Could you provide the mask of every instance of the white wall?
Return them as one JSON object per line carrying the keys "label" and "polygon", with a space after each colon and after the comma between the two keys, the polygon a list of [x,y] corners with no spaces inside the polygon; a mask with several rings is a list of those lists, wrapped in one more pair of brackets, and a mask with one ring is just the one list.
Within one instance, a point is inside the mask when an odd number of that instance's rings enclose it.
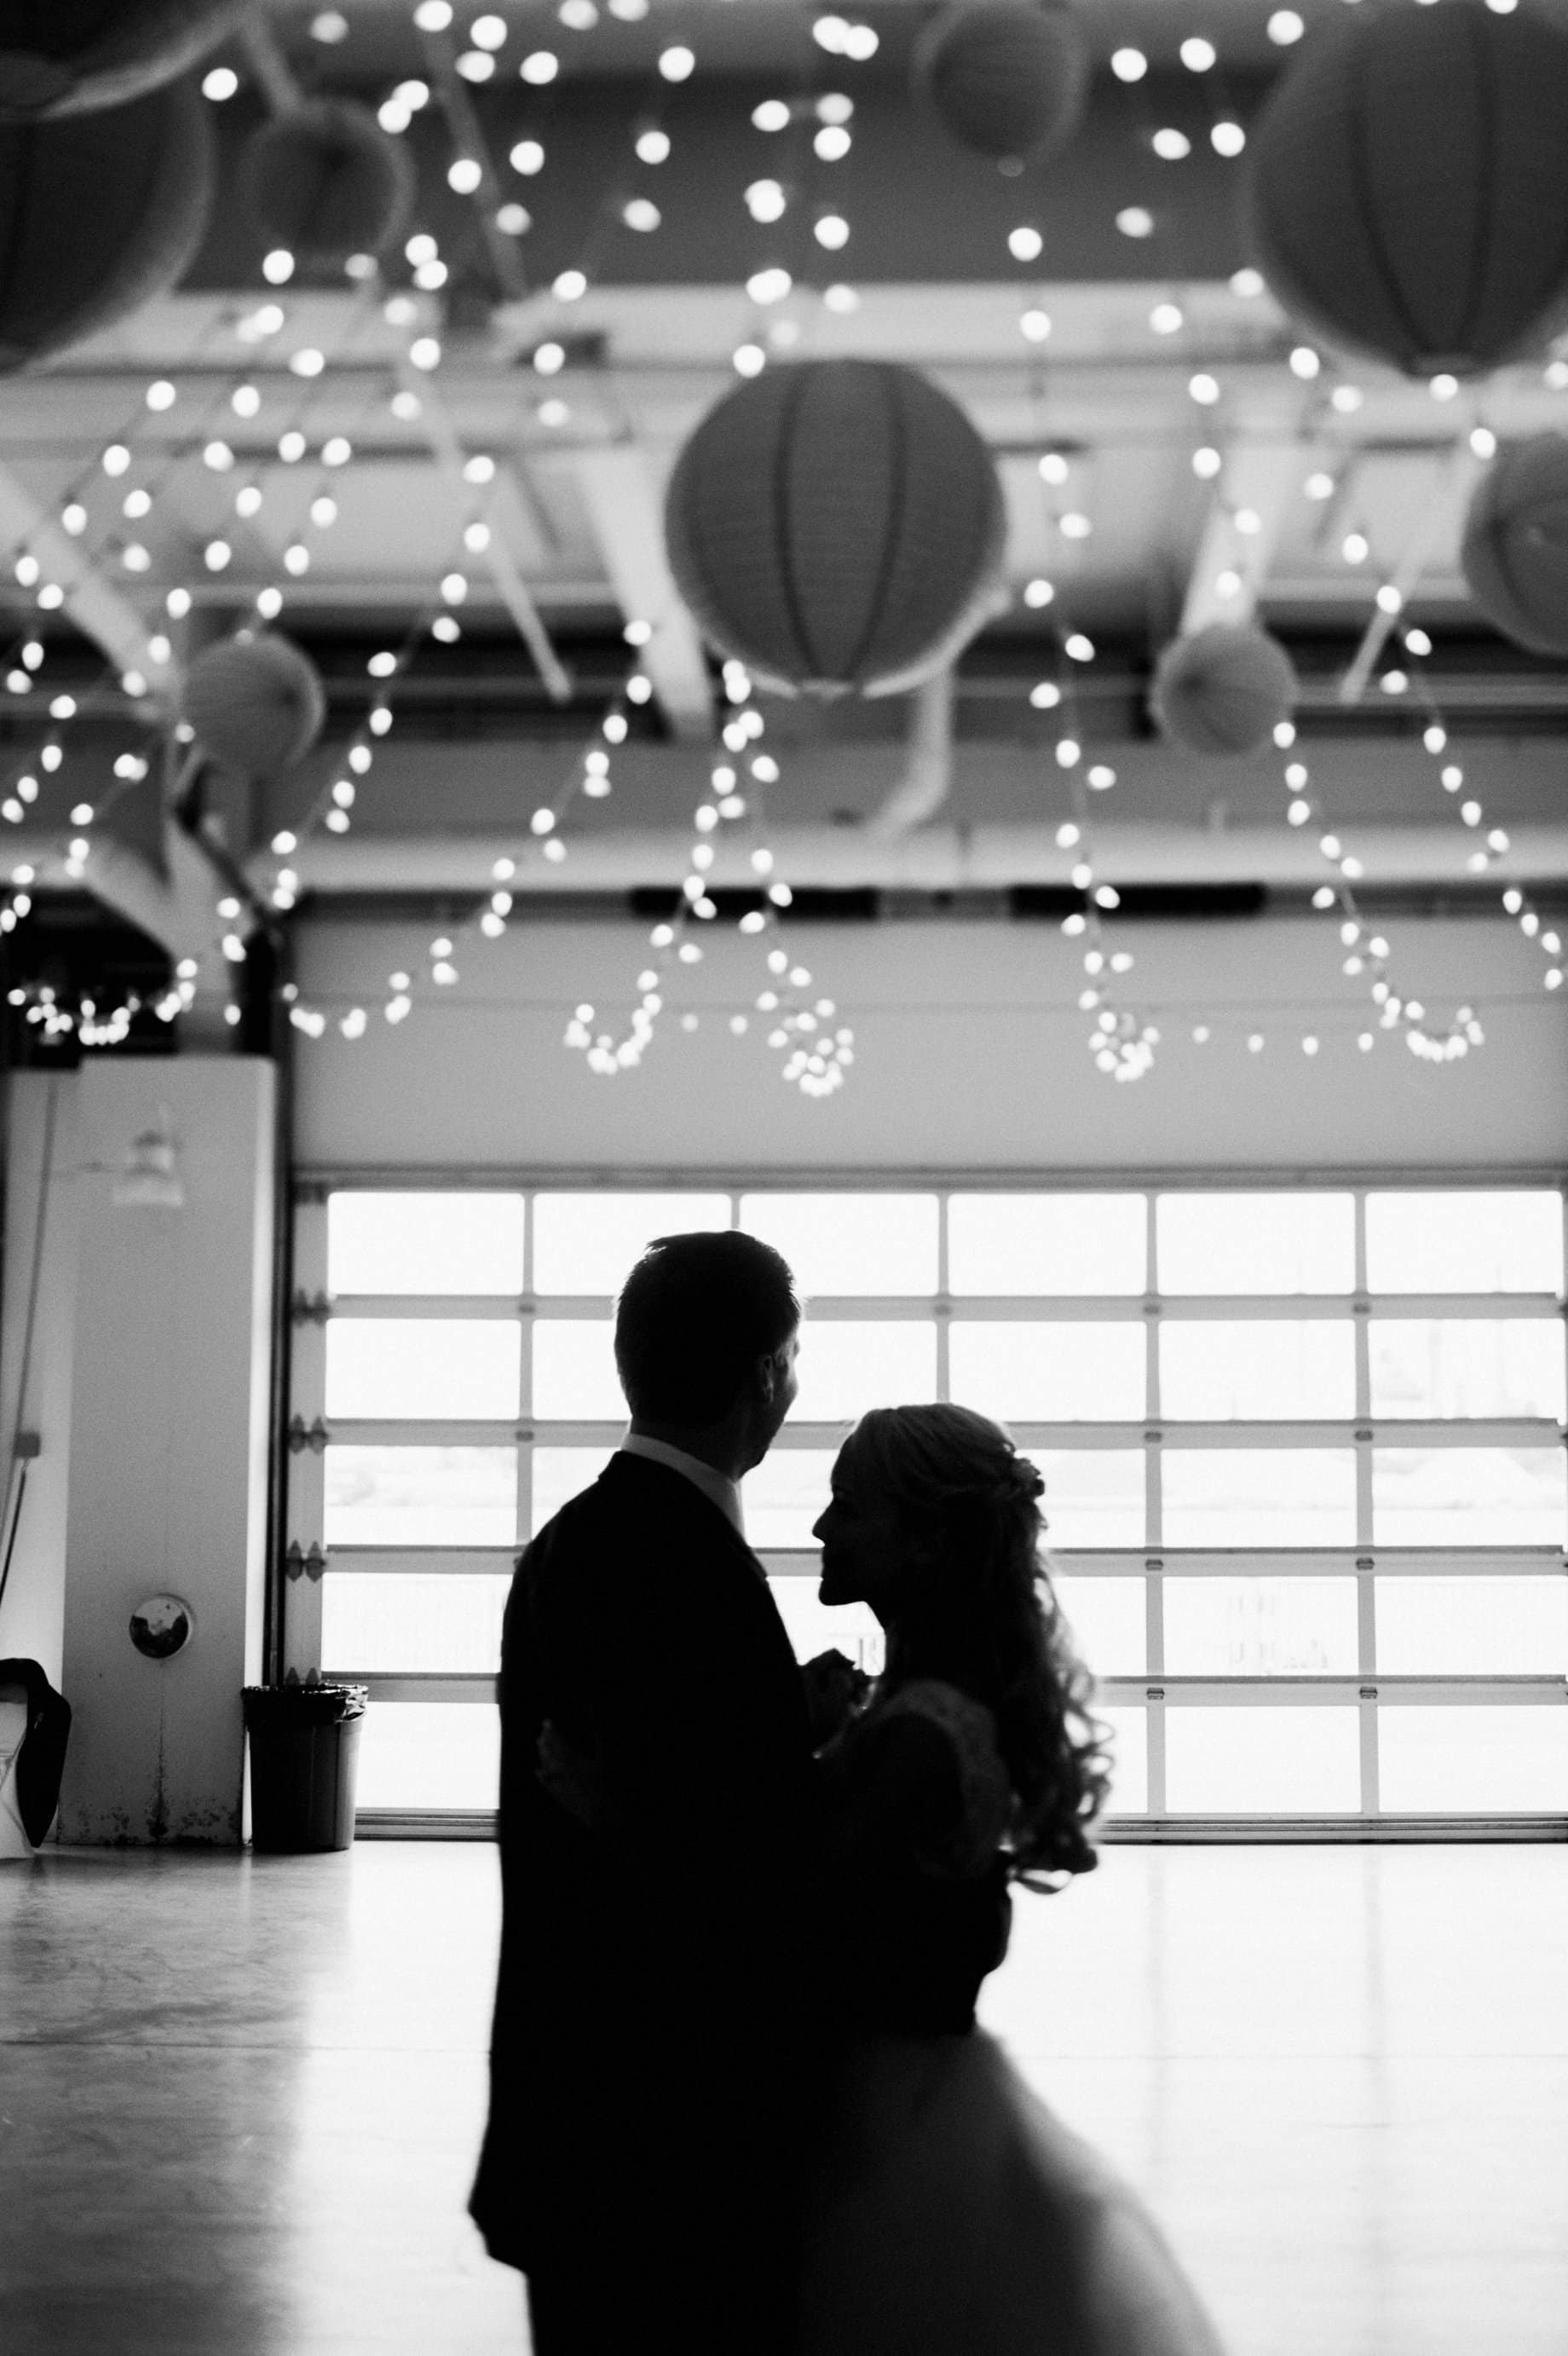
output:
{"label": "white wall", "polygon": [[[1364,991],[1339,971],[1342,951],[1329,918],[1124,926],[1115,937],[1138,960],[1129,981],[1164,1032],[1155,1071],[1130,1087],[1097,1073],[1087,1051],[1077,949],[1053,925],[930,921],[793,927],[789,942],[857,1033],[857,1064],[837,1096],[817,1103],[784,1086],[755,1013],[747,1038],[731,1038],[727,1019],[767,984],[756,947],[715,924],[695,980],[682,980],[640,1070],[603,1080],[560,1044],[571,1008],[586,999],[621,1029],[648,951],[645,927],[621,920],[519,919],[498,944],[467,932],[457,938],[458,985],[438,990],[427,981],[432,926],[346,920],[304,925],[298,969],[304,999],[336,1014],[363,1003],[372,1018],[364,1039],[299,1040],[297,1158],[317,1167],[872,1169],[879,1166],[1038,1171],[1087,1169],[1555,1166],[1568,1160],[1568,1008],[1540,987],[1545,959],[1501,917],[1405,921],[1391,927],[1397,986],[1440,1017],[1467,1001],[1481,1013],[1488,1043],[1464,1061],[1434,1070],[1387,1036],[1367,1055],[1354,1043],[1372,1016]],[[416,977],[416,1010],[395,1030],[380,1015],[389,974],[401,969]],[[684,1006],[700,1010],[700,1030],[683,1035],[677,1018]],[[1216,1037],[1197,1047],[1189,1031],[1206,1019]],[[1299,1042],[1309,1030],[1324,1044],[1310,1060]],[[1268,1043],[1255,1056],[1244,1043],[1255,1028]]]}
{"label": "white wall", "polygon": [[[243,1756],[240,1686],[260,1676],[263,1587],[275,1071],[254,1058],[192,1056],[89,1063],[78,1079],[80,1219],[70,1406],[69,1490],[65,1538],[61,1686],[75,1713],[60,1814],[60,1839],[69,1842],[240,1839]],[[187,1197],[181,1209],[121,1207],[112,1202],[113,1174],[137,1132],[156,1123],[167,1107]],[[129,1642],[128,1617],[139,1600],[165,1590],[183,1595],[195,1610],[196,1637],[185,1653],[163,1664],[146,1661]]]}
{"label": "white wall", "polygon": [[[4,1278],[0,1300],[0,1448],[12,1483],[17,1475],[9,1453],[17,1430],[37,1435],[41,1452],[29,1462],[9,1579],[0,1608],[0,1655],[35,1658],[58,1686],[61,1671],[76,1280],[80,1224],[78,1116],[79,1078],[74,1073],[15,1075],[9,1085]],[[24,1358],[41,1201],[44,1206],[36,1301],[24,1382]],[[42,1188],[48,1141],[49,1183]]]}

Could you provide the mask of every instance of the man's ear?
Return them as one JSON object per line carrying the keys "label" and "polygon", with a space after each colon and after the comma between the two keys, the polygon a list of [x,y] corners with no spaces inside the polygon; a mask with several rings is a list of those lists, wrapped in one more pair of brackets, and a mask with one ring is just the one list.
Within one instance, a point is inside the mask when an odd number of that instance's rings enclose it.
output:
{"label": "man's ear", "polygon": [[764,1354],[756,1360],[754,1371],[758,1391],[763,1403],[771,1406],[774,1397],[779,1373],[776,1357],[770,1354]]}

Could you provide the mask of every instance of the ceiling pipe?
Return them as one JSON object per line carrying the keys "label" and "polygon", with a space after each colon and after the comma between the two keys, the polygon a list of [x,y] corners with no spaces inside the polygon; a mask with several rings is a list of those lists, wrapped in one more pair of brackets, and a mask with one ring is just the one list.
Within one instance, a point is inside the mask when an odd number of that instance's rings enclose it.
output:
{"label": "ceiling pipe", "polygon": [[862,830],[868,836],[883,841],[907,834],[931,818],[945,803],[952,787],[954,750],[955,666],[948,665],[912,691],[906,768],[880,808],[869,816]]}
{"label": "ceiling pipe", "polygon": [[[547,893],[569,905],[573,895],[650,887],[677,891],[690,865],[689,830],[651,829],[568,836],[568,859],[550,864],[514,831],[439,836],[379,835],[366,828],[345,837],[315,833],[290,858],[304,890],[335,893],[487,892],[494,887],[494,862],[515,862],[513,890]],[[1068,884],[1076,852],[1059,844],[1053,826],[1025,823],[957,827],[948,822],[876,841],[864,827],[821,825],[775,829],[768,835],[778,874],[798,889],[1001,889],[1028,883]],[[1103,881],[1120,884],[1244,882],[1304,891],[1322,883],[1324,868],[1314,830],[1267,825],[1233,826],[1217,834],[1200,826],[1100,822],[1095,829],[1095,872]],[[1448,822],[1427,825],[1369,824],[1357,829],[1356,850],[1366,862],[1368,894],[1405,884],[1474,889],[1465,861],[1472,837]],[[1506,878],[1540,885],[1568,882],[1568,821],[1513,823]],[[756,890],[746,839],[722,844],[708,879],[714,889]],[[272,862],[259,856],[246,871],[264,888]],[[1499,888],[1506,877],[1500,863],[1490,881]]]}

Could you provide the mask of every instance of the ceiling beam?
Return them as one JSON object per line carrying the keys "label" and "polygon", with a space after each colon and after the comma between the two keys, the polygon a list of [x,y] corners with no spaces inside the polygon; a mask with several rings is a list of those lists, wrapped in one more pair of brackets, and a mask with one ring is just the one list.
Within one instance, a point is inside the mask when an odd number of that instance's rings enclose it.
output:
{"label": "ceiling beam", "polygon": [[137,608],[79,542],[65,532],[52,514],[9,466],[0,462],[0,543],[13,549],[25,548],[37,560],[43,578],[64,592],[63,609],[80,631],[98,644],[121,674],[140,673],[158,701],[172,701],[179,680],[173,660],[155,660],[149,643],[152,635]]}
{"label": "ceiling beam", "polygon": [[666,555],[661,497],[649,454],[633,443],[579,450],[572,463],[613,587],[626,620],[648,622],[654,634],[642,651],[641,663],[677,738],[706,741],[712,730],[712,691],[701,640],[676,587]]}
{"label": "ceiling beam", "polygon": [[[446,404],[428,375],[417,371],[405,360],[398,369],[402,388],[416,397],[427,441],[462,509],[475,512],[490,525],[490,537],[483,556],[493,581],[532,657],[552,700],[562,704],[571,701],[571,680],[560,661],[503,530],[511,510],[496,511],[490,492],[469,485],[464,477],[464,449]],[[492,484],[504,479],[499,470]]]}
{"label": "ceiling beam", "polygon": [[[440,836],[315,835],[291,861],[304,889],[335,893],[489,892],[496,859],[517,859],[516,888],[560,896],[679,885],[689,867],[689,830],[630,830],[567,839],[570,855],[558,864],[519,851],[516,831]],[[1058,844],[1054,825],[1004,823],[969,827],[936,823],[890,837],[863,827],[806,825],[773,830],[769,837],[778,873],[801,888],[1000,889],[1029,884],[1069,884],[1076,852]],[[1235,825],[1220,831],[1197,826],[1098,822],[1094,831],[1096,876],[1117,884],[1235,882],[1300,891],[1322,884],[1325,866],[1313,832],[1277,826]],[[1474,886],[1466,863],[1474,839],[1458,826],[1437,824],[1367,824],[1355,829],[1354,847],[1366,870],[1361,894],[1406,885]],[[1568,821],[1510,823],[1511,851],[1491,881],[1559,884],[1568,880]],[[744,842],[722,845],[709,879],[714,888],[757,888]]]}
{"label": "ceiling beam", "polygon": [[1342,706],[1358,704],[1369,683],[1376,662],[1435,552],[1449,552],[1458,543],[1464,513],[1485,462],[1473,452],[1467,440],[1455,443],[1449,449],[1435,455],[1432,493],[1421,509],[1419,519],[1386,584],[1395,593],[1388,606],[1375,605],[1357,651],[1339,685],[1338,699]]}
{"label": "ceiling beam", "polygon": [[1190,569],[1179,627],[1184,637],[1217,622],[1237,624],[1247,622],[1256,608],[1285,519],[1314,465],[1314,445],[1299,438],[1289,421],[1243,425],[1227,446]]}

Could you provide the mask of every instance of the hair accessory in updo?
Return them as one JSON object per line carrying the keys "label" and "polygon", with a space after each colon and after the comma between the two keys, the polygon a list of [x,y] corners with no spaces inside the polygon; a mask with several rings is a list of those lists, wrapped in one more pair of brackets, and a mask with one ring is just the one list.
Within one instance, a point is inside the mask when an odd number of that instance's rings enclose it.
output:
{"label": "hair accessory in updo", "polygon": [[1044,1494],[1045,1484],[1043,1477],[1032,1461],[1020,1455],[1015,1455],[1008,1466],[1003,1493],[1008,1496],[1020,1495],[1031,1501],[1038,1499]]}

